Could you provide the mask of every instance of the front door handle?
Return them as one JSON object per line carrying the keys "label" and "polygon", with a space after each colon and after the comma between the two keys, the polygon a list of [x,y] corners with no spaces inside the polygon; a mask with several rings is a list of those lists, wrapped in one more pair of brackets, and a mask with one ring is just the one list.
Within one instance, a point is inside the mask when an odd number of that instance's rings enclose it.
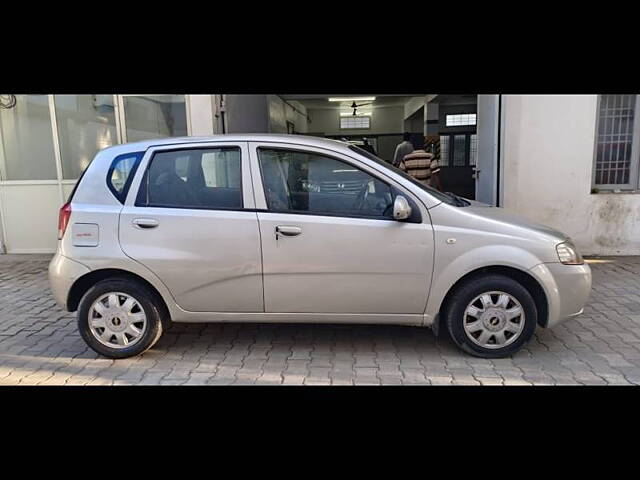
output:
{"label": "front door handle", "polygon": [[147,229],[155,228],[160,224],[157,220],[149,218],[137,218],[132,220],[132,224],[138,228]]}
{"label": "front door handle", "polygon": [[276,226],[275,231],[276,235],[276,239],[278,239],[279,235],[290,237],[297,236],[302,233],[302,228],[295,226],[287,226],[281,225],[283,226]]}

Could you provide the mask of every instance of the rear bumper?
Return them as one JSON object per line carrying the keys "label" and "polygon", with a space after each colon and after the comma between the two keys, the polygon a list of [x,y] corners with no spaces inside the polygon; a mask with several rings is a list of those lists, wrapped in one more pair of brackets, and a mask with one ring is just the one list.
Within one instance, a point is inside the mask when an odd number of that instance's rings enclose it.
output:
{"label": "rear bumper", "polygon": [[49,265],[49,271],[48,269],[50,287],[55,300],[63,309],[68,310],[67,303],[70,289],[78,278],[90,272],[90,269],[82,264],[60,254],[56,253]]}
{"label": "rear bumper", "polygon": [[545,327],[551,327],[563,321],[581,314],[589,296],[592,282],[591,269],[587,264],[579,265],[566,265],[559,263],[544,263],[538,265],[530,270],[531,274],[536,277],[544,289],[547,297],[549,310],[547,321],[541,325]]}

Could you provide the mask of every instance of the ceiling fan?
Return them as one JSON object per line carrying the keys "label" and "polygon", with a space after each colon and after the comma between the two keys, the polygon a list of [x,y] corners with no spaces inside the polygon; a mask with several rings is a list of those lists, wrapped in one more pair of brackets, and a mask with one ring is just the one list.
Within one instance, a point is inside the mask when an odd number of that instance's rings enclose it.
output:
{"label": "ceiling fan", "polygon": [[357,108],[368,105],[370,105],[374,102],[372,102],[357,104],[354,100],[350,107],[351,108],[353,109],[353,115],[356,116],[357,114]]}

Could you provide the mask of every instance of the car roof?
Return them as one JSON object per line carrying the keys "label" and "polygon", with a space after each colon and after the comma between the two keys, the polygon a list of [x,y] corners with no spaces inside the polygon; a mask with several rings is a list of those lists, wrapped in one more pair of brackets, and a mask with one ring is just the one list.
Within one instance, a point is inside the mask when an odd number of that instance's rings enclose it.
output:
{"label": "car roof", "polygon": [[156,146],[192,143],[221,142],[262,142],[287,143],[333,149],[343,149],[347,148],[349,144],[342,141],[313,136],[286,134],[229,134],[206,136],[173,137],[154,139],[117,145],[109,148],[120,147],[125,147],[128,151],[141,150]]}

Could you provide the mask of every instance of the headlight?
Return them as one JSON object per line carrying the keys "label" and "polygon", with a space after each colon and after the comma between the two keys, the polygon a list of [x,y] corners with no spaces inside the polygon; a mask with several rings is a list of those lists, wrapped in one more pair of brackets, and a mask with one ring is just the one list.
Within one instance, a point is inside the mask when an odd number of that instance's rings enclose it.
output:
{"label": "headlight", "polygon": [[584,262],[581,256],[574,245],[570,241],[566,241],[557,245],[556,248],[559,259],[561,263],[568,265],[580,265],[584,263]]}

